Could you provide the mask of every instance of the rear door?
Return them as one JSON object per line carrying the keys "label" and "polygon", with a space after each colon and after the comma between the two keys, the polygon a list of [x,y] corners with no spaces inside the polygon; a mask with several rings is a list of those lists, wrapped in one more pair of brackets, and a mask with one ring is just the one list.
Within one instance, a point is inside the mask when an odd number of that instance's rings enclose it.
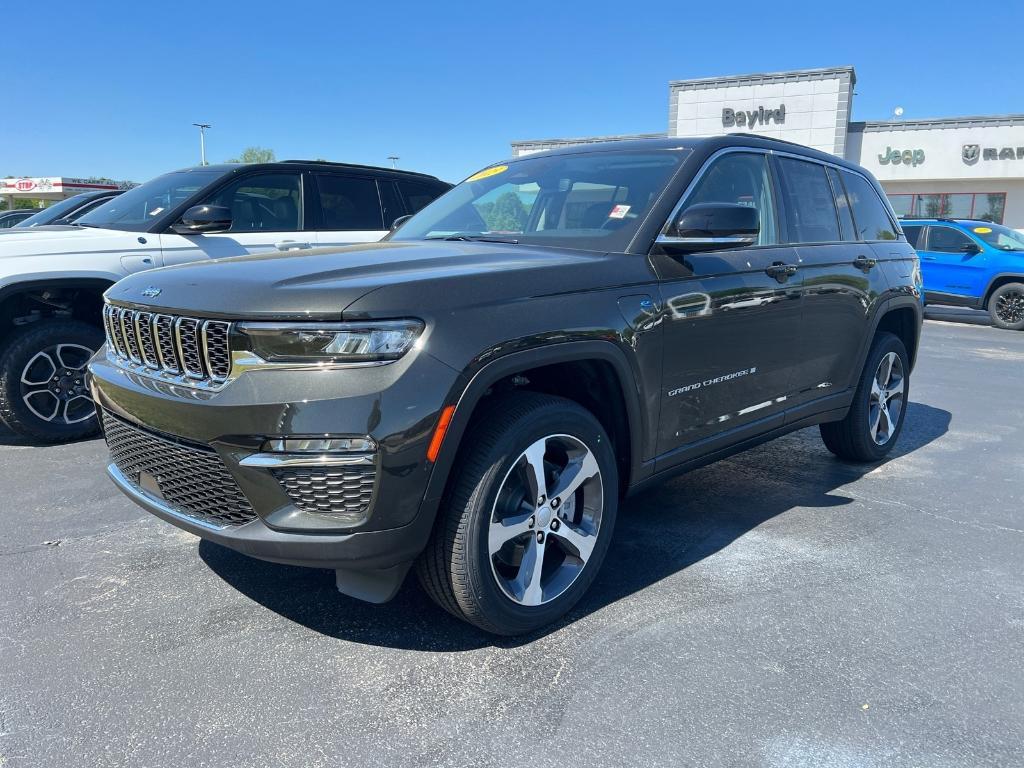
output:
{"label": "rear door", "polygon": [[386,228],[381,195],[377,179],[372,176],[323,171],[313,174],[319,220],[316,225],[315,239],[319,246],[340,246],[378,241],[386,235],[390,224]]}
{"label": "rear door", "polygon": [[959,229],[945,224],[930,224],[926,231],[924,248],[917,248],[921,261],[925,287],[927,291],[967,297],[981,296],[984,292],[987,273],[986,254],[973,249],[980,248],[975,241]]}
{"label": "rear door", "polygon": [[665,307],[662,406],[659,430],[660,469],[781,425],[788,395],[792,392],[793,366],[799,357],[800,278],[792,268],[797,258],[793,248],[781,242],[776,207],[776,189],[766,153],[731,150],[711,160],[692,185],[679,210],[696,203],[738,203],[758,208],[762,227],[756,246],[687,254],[652,253],[661,278],[661,298]]}
{"label": "rear door", "polygon": [[207,234],[183,235],[168,230],[160,235],[163,264],[168,265],[210,258],[220,258],[256,253],[311,248],[314,241],[309,232],[303,232],[304,221],[303,204],[304,189],[302,173],[298,171],[271,171],[236,178],[210,195],[200,203],[228,207],[232,214],[232,223],[228,232]]}

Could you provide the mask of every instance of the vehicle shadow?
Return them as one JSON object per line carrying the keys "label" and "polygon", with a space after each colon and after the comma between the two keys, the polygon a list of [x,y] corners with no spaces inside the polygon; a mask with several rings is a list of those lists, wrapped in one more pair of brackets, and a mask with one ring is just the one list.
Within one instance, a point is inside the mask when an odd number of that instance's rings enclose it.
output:
{"label": "vehicle shadow", "polygon": [[[371,605],[339,594],[335,589],[333,572],[278,565],[255,560],[205,540],[199,544],[199,554],[213,572],[244,595],[285,618],[320,633],[346,641],[411,650],[458,651],[488,646],[513,647],[532,641],[648,587],[708,557],[766,521],[797,507],[825,509],[852,503],[852,499],[833,492],[877,468],[879,464],[853,465],[838,461],[823,447],[816,428],[808,428],[683,476],[627,500],[620,509],[614,538],[599,577],[578,605],[558,623],[529,636],[502,639],[482,632],[447,614],[430,601],[411,573],[396,598],[386,605]],[[894,458],[917,450],[947,433],[951,419],[950,412],[912,401]]]}

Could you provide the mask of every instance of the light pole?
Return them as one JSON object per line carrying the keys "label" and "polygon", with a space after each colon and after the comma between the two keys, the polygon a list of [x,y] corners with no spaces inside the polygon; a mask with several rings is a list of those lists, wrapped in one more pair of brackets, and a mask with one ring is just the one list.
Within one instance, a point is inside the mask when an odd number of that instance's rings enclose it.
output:
{"label": "light pole", "polygon": [[205,149],[205,130],[212,126],[209,124],[194,123],[193,125],[200,129],[201,165],[207,165]]}
{"label": "light pole", "polygon": [[387,159],[391,160],[393,168],[397,168],[397,161],[401,157],[392,155],[387,157]]}

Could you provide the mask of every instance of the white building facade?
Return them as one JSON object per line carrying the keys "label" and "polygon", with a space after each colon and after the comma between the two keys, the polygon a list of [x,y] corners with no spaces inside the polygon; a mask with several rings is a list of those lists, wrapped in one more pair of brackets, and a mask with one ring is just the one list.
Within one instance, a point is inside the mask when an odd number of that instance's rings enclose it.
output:
{"label": "white building facade", "polygon": [[663,133],[571,139],[518,141],[511,143],[514,157],[542,150],[606,140],[667,136],[694,138],[742,131],[800,143],[861,164],[878,178],[898,214],[986,219],[1024,230],[1024,115],[857,122],[850,121],[856,76],[853,67],[841,67],[669,82],[669,129]]}

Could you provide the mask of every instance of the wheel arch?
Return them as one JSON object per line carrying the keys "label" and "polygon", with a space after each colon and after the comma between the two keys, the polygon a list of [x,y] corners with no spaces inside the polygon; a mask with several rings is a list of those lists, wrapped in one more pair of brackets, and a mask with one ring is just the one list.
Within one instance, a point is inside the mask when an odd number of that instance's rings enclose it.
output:
{"label": "wheel arch", "polygon": [[62,316],[83,321],[96,326],[101,326],[99,309],[102,303],[103,293],[116,281],[105,277],[84,276],[34,279],[11,283],[0,287],[0,334],[5,335],[15,324],[15,319],[37,311],[44,317]]}
{"label": "wheel arch", "polygon": [[1009,283],[1019,282],[1024,284],[1024,273],[1005,272],[996,274],[990,281],[983,296],[981,303],[981,309],[987,310],[989,302],[993,293],[999,288]]}
{"label": "wheel arch", "polygon": [[874,340],[880,332],[890,332],[899,337],[906,347],[910,361],[910,369],[914,368],[918,351],[923,320],[923,308],[920,299],[916,296],[899,296],[886,300],[878,309],[873,317],[870,329],[863,342],[859,357],[859,362],[855,370],[858,377],[862,370]]}
{"label": "wheel arch", "polygon": [[637,479],[640,467],[645,421],[634,373],[624,353],[613,342],[588,340],[564,342],[511,353],[490,362],[469,375],[464,374],[459,381],[468,382],[452,403],[455,407],[429,480],[424,500],[435,511],[447,485],[464,437],[485,398],[501,385],[519,386],[512,381],[518,376],[526,380],[522,388],[569,397],[594,412],[593,402],[589,403],[570,387],[560,391],[549,386],[543,374],[555,370],[560,366],[573,366],[573,370],[584,371],[589,367],[599,379],[598,387],[609,387],[614,383],[618,400],[604,403],[605,408],[594,414],[613,440],[620,467],[620,487],[623,492]]}

